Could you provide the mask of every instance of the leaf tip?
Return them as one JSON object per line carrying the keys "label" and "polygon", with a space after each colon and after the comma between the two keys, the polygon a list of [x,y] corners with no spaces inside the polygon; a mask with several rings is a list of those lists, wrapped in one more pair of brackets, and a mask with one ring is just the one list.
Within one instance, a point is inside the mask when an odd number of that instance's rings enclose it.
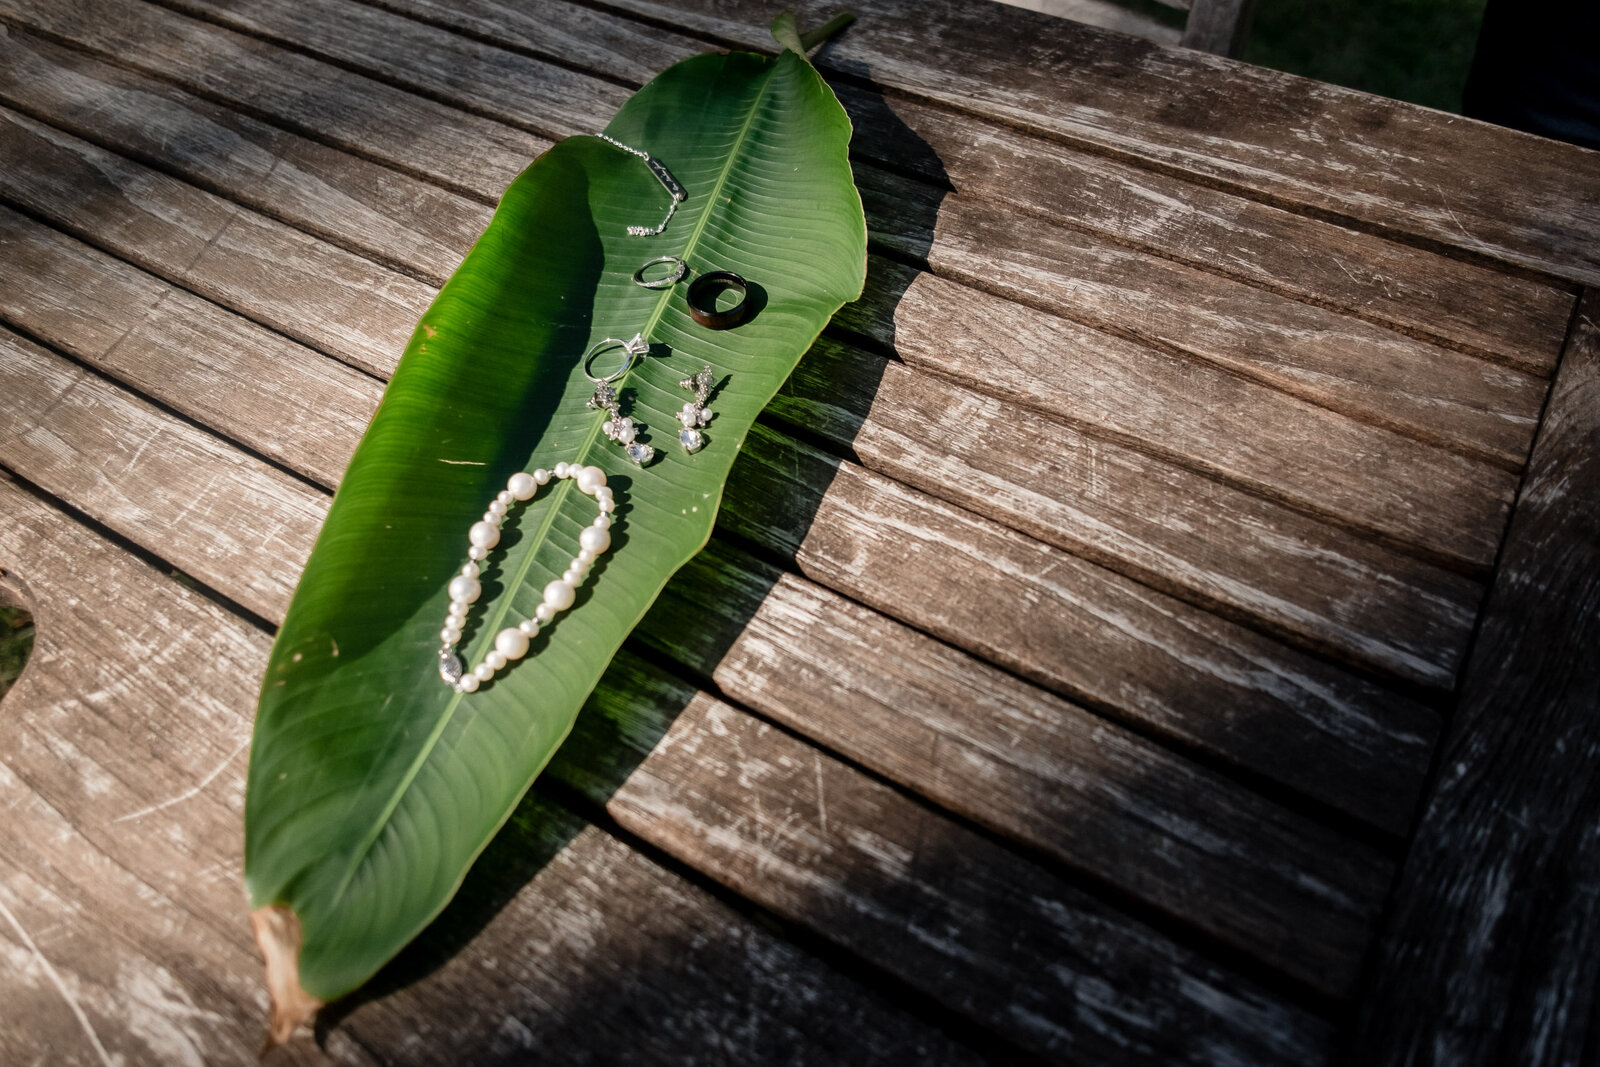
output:
{"label": "leaf tip", "polygon": [[265,963],[266,976],[271,1003],[268,1034],[261,1051],[263,1055],[288,1041],[301,1024],[308,1023],[322,1005],[321,1001],[305,991],[299,983],[298,959],[302,941],[301,925],[297,916],[287,907],[272,905],[251,911],[251,922],[256,941]]}

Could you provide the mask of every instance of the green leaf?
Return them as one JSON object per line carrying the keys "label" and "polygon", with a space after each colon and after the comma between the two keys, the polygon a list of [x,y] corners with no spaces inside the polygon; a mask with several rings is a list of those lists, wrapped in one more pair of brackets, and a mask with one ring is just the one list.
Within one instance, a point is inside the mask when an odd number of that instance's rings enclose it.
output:
{"label": "green leaf", "polygon": [[[476,857],[559,746],[607,663],[666,582],[708,539],[729,469],[750,425],[842,302],[859,297],[865,274],[865,223],[846,157],[851,125],[833,95],[802,56],[788,50],[776,59],[746,54],[700,56],[676,65],[638,92],[613,119],[606,132],[663,160],[689,194],[662,236],[629,237],[627,225],[655,226],[669,199],[642,161],[594,137],[571,137],[540,157],[508,189],[492,222],[422,319],[339,488],[270,656],[252,745],[246,806],[246,880],[265,951],[284,956],[301,992],[325,1002],[362,984],[443,909]],[[437,647],[448,603],[445,585],[465,561],[467,530],[512,473],[565,461],[601,466],[619,503],[612,542],[569,609],[535,639],[531,652],[473,695],[458,695],[437,676]],[[561,575],[596,508],[571,481],[553,481],[505,522],[460,652],[477,664],[499,630],[533,615],[545,584]],[[641,470],[602,436],[579,357],[593,341],[641,332],[653,350],[619,385],[661,457]],[[738,328],[714,332],[692,322],[685,304],[686,283],[652,292],[630,280],[644,260],[668,253],[684,258],[695,272],[728,268],[751,281],[757,314]],[[709,362],[719,383],[705,447],[691,456],[678,445],[675,414],[690,396],[677,383]]]}

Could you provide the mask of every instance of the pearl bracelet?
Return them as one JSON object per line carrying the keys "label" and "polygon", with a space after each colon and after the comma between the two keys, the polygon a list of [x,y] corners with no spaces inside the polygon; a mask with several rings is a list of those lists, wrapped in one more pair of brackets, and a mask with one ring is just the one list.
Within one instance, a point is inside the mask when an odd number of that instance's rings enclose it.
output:
{"label": "pearl bracelet", "polygon": [[[508,664],[525,656],[540,627],[574,604],[576,590],[599,555],[610,547],[611,515],[616,505],[601,468],[561,462],[552,471],[543,469],[513,474],[479,521],[470,527],[468,561],[448,585],[450,600],[445,626],[440,632],[439,674],[457,693],[472,693]],[[561,578],[548,583],[534,618],[498,632],[493,648],[468,672],[456,652],[471,606],[481,595],[479,564],[500,541],[500,526],[514,502],[525,502],[552,479],[572,478],[581,491],[594,497],[600,511],[596,519],[579,534],[580,550]]]}

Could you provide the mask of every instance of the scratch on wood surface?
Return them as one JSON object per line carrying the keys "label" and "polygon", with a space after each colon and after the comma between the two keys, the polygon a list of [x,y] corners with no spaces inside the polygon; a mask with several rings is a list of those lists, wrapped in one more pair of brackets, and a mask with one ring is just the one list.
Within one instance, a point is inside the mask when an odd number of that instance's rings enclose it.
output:
{"label": "scratch on wood surface", "polygon": [[216,779],[249,744],[248,736],[230,754],[225,760],[196,785],[178,795],[156,804],[113,820],[113,825],[133,820],[185,801],[200,793]]}
{"label": "scratch on wood surface", "polygon": [[0,912],[14,929],[70,1007],[92,1044],[105,1067],[114,1067],[113,1061],[102,1044],[83,1010],[58,973],[43,954],[17,918],[4,903],[0,901]]}
{"label": "scratch on wood surface", "polygon": [[828,833],[827,817],[824,792],[823,769],[820,753],[813,752],[816,781],[816,796],[820,829],[824,833]]}

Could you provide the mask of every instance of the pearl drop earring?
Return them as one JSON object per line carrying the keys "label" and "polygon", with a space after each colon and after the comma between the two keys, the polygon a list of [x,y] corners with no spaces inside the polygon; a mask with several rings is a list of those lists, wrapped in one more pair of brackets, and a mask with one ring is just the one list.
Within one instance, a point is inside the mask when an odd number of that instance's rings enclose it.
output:
{"label": "pearl drop earring", "polygon": [[[553,469],[514,473],[480,519],[468,529],[468,561],[448,585],[450,605],[440,636],[442,643],[438,653],[440,677],[458,693],[473,693],[497,672],[527,654],[531,639],[561,611],[571,608],[577,591],[595,560],[611,546],[610,525],[616,502],[603,471],[596,467],[560,462]],[[580,550],[561,577],[547,584],[534,617],[500,631],[482,661],[468,671],[456,651],[473,604],[481,597],[480,564],[500,540],[500,526],[514,504],[528,500],[553,479],[572,479],[580,491],[595,498],[599,514],[579,535]]]}
{"label": "pearl drop earring", "polygon": [[680,380],[680,387],[693,391],[696,399],[685,404],[677,416],[683,428],[679,434],[679,440],[687,452],[694,453],[704,445],[704,436],[699,430],[710,422],[714,413],[704,407],[714,383],[713,371],[708,364],[697,374]]}

